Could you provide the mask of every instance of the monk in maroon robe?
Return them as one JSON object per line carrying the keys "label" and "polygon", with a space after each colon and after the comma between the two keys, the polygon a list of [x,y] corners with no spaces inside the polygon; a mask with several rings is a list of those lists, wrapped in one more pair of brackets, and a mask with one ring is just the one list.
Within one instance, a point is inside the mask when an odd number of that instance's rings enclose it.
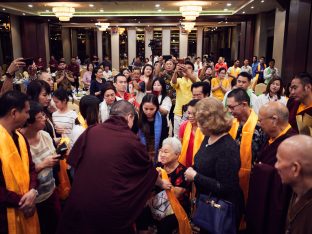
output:
{"label": "monk in maroon robe", "polygon": [[296,132],[288,122],[288,110],[283,104],[276,102],[271,102],[261,107],[259,113],[259,122],[263,131],[267,134],[269,138],[265,145],[262,147],[251,172],[249,194],[246,208],[247,226],[248,233],[257,234],[280,234],[285,233],[285,224],[288,206],[291,195],[291,190],[288,186],[283,185],[277,171],[274,167],[277,160],[276,155],[278,147],[282,141],[296,134]]}
{"label": "monk in maroon robe", "polygon": [[301,73],[303,74],[296,75],[292,80],[290,88],[290,92],[291,98],[287,101],[287,106],[289,110],[289,122],[294,129],[298,132],[299,132],[297,123],[296,118],[297,115],[302,115],[307,114],[311,116],[312,116],[312,78],[310,74],[306,73]]}
{"label": "monk in maroon robe", "polygon": [[140,142],[138,138],[130,129],[133,124],[134,114],[134,109],[132,105],[125,101],[118,101],[112,106],[109,119],[102,124],[89,127],[79,138],[75,144],[69,156],[68,162],[75,170],[74,178],[71,192],[66,204],[58,229],[58,233],[73,233],[77,234],[94,233],[123,234],[134,233],[133,224],[145,205],[155,184],[158,174],[147,154],[144,147]]}

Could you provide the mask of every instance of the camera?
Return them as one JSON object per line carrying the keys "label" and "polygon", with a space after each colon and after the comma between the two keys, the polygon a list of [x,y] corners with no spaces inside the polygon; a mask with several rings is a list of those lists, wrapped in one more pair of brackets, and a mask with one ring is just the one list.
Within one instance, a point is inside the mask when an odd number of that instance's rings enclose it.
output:
{"label": "camera", "polygon": [[150,46],[153,53],[157,48],[157,47],[161,47],[161,41],[157,39],[151,39],[149,45],[148,43],[149,48]]}

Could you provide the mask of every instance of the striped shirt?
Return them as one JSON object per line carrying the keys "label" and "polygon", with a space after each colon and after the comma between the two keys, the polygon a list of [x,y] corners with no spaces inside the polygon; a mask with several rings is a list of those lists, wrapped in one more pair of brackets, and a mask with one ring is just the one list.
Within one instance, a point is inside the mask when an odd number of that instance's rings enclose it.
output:
{"label": "striped shirt", "polygon": [[56,129],[61,128],[59,129],[64,129],[64,131],[62,135],[62,137],[67,137],[71,139],[72,134],[72,130],[74,126],[75,122],[76,117],[77,119],[77,114],[75,111],[71,110],[69,110],[69,111],[65,113],[61,113],[58,111],[54,112],[52,115],[52,119]]}

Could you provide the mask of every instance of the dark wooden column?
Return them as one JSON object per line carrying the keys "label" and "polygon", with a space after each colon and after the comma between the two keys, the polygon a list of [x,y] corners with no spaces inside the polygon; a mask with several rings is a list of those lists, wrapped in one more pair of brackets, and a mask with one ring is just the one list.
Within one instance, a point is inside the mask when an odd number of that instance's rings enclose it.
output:
{"label": "dark wooden column", "polygon": [[241,22],[241,26],[240,39],[240,45],[239,56],[238,56],[241,62],[243,60],[245,56],[246,42],[246,22]]}
{"label": "dark wooden column", "polygon": [[285,36],[285,40],[283,54],[283,78],[288,84],[295,73],[304,72],[309,70],[311,73],[312,67],[312,37],[311,0],[291,0],[289,7],[286,12]]}
{"label": "dark wooden column", "polygon": [[44,23],[40,21],[32,19],[33,18],[22,17],[20,22],[21,26],[21,31],[22,51],[23,57],[35,57],[33,58],[42,57],[44,60],[46,57],[45,41],[44,32]]}
{"label": "dark wooden column", "polygon": [[254,19],[250,20],[241,22],[240,42],[239,58],[241,62],[246,58],[250,60],[251,61],[253,54],[254,43],[255,25],[255,20]]}

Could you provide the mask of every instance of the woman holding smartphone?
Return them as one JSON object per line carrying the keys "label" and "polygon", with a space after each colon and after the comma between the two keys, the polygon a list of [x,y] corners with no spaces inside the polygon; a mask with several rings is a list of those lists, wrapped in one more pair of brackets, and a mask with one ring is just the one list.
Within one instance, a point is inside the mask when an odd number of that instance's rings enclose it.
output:
{"label": "woman holding smartphone", "polygon": [[59,163],[60,155],[56,155],[52,139],[48,133],[44,131],[47,118],[42,106],[38,102],[30,101],[29,119],[28,119],[25,127],[21,129],[21,131],[29,143],[33,162],[34,162],[36,171],[38,174],[38,180],[39,184],[38,189],[38,194],[36,198],[36,205],[39,218],[41,233],[55,233],[60,216],[61,208],[59,198],[55,189],[55,180],[53,176],[53,166]]}

